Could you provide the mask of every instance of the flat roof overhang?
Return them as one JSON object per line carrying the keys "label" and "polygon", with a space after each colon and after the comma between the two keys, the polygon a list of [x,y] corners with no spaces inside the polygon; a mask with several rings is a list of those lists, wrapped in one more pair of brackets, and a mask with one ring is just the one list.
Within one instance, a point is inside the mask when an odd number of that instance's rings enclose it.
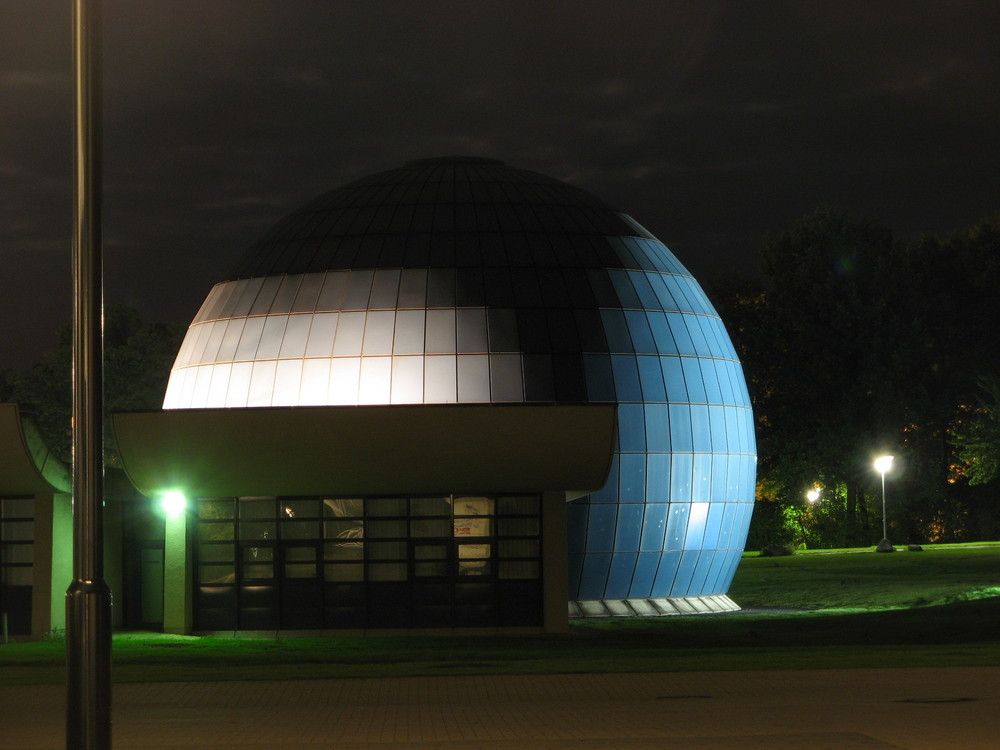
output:
{"label": "flat roof overhang", "polygon": [[600,489],[606,481],[612,461],[616,430],[615,404],[553,405],[447,405],[285,407],[175,410],[119,413],[112,416],[114,434],[125,471],[135,487],[149,497],[167,490],[180,490],[190,497],[425,494],[448,492],[518,492],[565,491],[568,500]]}
{"label": "flat roof overhang", "polygon": [[31,419],[22,415],[16,403],[0,403],[0,495],[12,496],[71,492],[72,479],[69,467],[50,452],[37,428]]}

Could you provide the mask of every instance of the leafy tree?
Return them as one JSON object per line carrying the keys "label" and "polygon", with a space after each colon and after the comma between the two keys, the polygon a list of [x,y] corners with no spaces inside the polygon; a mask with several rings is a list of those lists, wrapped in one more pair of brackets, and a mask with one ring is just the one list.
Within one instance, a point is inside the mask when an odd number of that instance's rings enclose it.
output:
{"label": "leafy tree", "polygon": [[968,417],[957,425],[954,431],[952,440],[956,448],[961,465],[955,467],[956,473],[966,478],[971,485],[986,484],[1000,476],[1000,377],[981,377],[980,384],[983,394],[978,407],[974,409],[970,408]]}
{"label": "leafy tree", "polygon": [[[184,327],[142,322],[135,310],[126,306],[114,305],[106,307],[104,323],[104,384],[106,412],[160,408],[172,363],[184,334]],[[71,437],[70,426],[72,406],[71,386],[72,332],[68,325],[61,333],[56,347],[25,371],[13,375],[9,396],[34,415],[36,423],[52,450],[67,463],[71,458]],[[107,461],[113,464],[117,461],[113,445],[105,439]]]}

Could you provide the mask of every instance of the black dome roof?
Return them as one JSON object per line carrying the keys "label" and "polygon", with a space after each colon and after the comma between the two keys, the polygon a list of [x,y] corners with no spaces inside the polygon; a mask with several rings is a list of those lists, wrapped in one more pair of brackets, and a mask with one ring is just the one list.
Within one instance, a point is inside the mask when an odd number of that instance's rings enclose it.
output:
{"label": "black dome roof", "polygon": [[622,268],[624,260],[599,238],[619,236],[654,238],[630,218],[585,191],[539,173],[509,167],[499,160],[468,157],[444,157],[410,161],[402,167],[369,176],[325,193],[279,221],[245,252],[228,276],[229,280],[274,275],[348,269],[485,266],[571,266],[581,268]]}

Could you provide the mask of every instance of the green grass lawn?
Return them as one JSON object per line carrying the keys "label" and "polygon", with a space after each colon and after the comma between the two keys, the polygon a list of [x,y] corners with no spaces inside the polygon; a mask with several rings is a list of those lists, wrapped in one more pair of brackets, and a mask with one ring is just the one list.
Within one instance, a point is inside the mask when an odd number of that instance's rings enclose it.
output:
{"label": "green grass lawn", "polygon": [[[775,559],[745,555],[729,595],[751,612],[733,615],[573,621],[569,635],[537,636],[234,639],[127,633],[114,636],[114,680],[119,681],[298,679],[466,674],[520,674],[755,669],[1000,665],[1000,547],[925,548],[925,552],[882,554],[867,552],[804,553]],[[65,643],[51,641],[0,645],[0,684],[50,683],[63,681]]]}

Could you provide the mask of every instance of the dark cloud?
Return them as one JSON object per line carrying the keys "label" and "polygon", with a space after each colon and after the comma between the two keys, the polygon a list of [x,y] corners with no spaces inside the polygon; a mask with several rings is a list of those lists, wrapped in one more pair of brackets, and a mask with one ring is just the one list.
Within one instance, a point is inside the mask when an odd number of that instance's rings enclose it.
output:
{"label": "dark cloud", "polygon": [[[147,318],[186,320],[246,245],[273,221],[315,195],[357,177],[419,157],[459,153],[492,156],[576,183],[630,213],[672,247],[700,279],[730,268],[750,273],[762,234],[779,231],[818,205],[838,204],[881,221],[905,237],[967,226],[1000,206],[1000,74],[994,39],[1000,7],[991,3],[910,1],[903,13],[897,2],[694,2],[577,0],[445,2],[282,0],[105,0],[105,213],[107,298],[137,305]],[[0,365],[19,363],[52,343],[55,329],[69,317],[69,270],[71,134],[70,5],[62,0],[0,0],[0,259],[8,270],[7,294],[0,296],[0,317],[5,333]]]}

